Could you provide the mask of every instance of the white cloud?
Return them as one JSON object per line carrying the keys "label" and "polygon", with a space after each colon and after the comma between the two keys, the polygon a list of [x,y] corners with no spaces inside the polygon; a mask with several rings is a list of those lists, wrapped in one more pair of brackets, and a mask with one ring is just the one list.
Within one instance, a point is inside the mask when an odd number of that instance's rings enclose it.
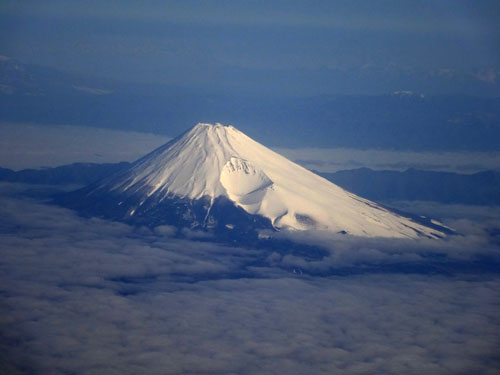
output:
{"label": "white cloud", "polygon": [[154,232],[160,235],[165,236],[174,236],[177,232],[177,228],[173,226],[169,225],[161,225],[154,228]]}
{"label": "white cloud", "polygon": [[[451,277],[445,261],[443,271],[434,274],[369,271],[362,274],[320,277],[294,273],[285,267],[286,257],[304,261],[297,253],[272,255],[269,250],[244,248],[174,238],[171,228],[151,230],[97,219],[84,219],[67,210],[5,196],[10,190],[4,188],[0,204],[0,287],[2,299],[0,348],[5,355],[0,358],[0,368],[15,368],[29,372],[59,374],[191,374],[302,374],[306,373],[323,374],[416,374],[471,373],[494,374],[500,369],[498,337],[500,333],[500,279],[497,274],[459,273]],[[428,245],[369,241],[355,244],[341,241],[335,245],[345,251],[341,257],[324,260],[337,268],[351,263],[350,256],[375,265],[395,260],[390,256],[405,256],[405,262],[419,264],[423,253],[422,246],[439,251]],[[471,245],[495,248],[486,240],[464,238]],[[456,247],[463,249],[456,243],[447,245],[442,252],[447,255]]]}

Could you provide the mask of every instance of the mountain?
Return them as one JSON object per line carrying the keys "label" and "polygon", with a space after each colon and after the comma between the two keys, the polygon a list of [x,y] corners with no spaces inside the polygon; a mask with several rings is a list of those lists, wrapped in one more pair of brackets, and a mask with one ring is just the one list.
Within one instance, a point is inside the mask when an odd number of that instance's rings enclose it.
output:
{"label": "mountain", "polygon": [[87,187],[57,198],[56,202],[90,216],[99,216],[140,225],[154,226],[166,224],[225,233],[255,234],[256,229],[325,230],[359,236],[413,238],[421,236],[435,238],[443,236],[444,228],[429,222],[425,225],[395,213],[377,204],[350,193],[265,147],[231,126],[204,124],[200,123],[185,133],[138,160],[128,167]]}

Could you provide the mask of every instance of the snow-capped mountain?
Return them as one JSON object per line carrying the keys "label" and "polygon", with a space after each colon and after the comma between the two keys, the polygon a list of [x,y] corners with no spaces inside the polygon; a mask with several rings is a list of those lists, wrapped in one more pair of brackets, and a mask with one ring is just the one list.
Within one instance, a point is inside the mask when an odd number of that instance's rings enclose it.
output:
{"label": "snow-capped mountain", "polygon": [[412,238],[423,236],[434,238],[443,236],[439,226],[427,226],[393,212],[375,203],[357,196],[347,191],[265,147],[231,126],[206,124],[200,123],[188,131],[135,162],[129,167],[94,184],[60,198],[59,202],[87,214],[101,216],[151,226],[169,224],[222,231],[247,231],[262,228],[301,230],[314,229],[345,233],[358,236]]}

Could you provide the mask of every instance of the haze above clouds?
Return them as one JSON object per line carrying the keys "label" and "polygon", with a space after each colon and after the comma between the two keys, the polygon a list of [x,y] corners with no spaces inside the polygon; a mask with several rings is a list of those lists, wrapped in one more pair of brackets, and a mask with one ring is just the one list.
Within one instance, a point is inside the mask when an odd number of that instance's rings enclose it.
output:
{"label": "haze above clouds", "polygon": [[0,166],[6,168],[17,169],[52,167],[78,162],[113,163],[124,161],[133,161],[143,156],[168,141],[169,137],[154,134],[74,126],[55,125],[51,126],[41,126],[34,124],[5,124],[0,124],[0,132],[3,136],[0,140]]}
{"label": "haze above clouds", "polygon": [[[161,135],[75,126],[24,124],[16,124],[2,123],[0,127],[1,136],[0,143],[0,166],[16,170],[30,168],[53,167],[78,162],[105,163],[136,160],[168,141],[170,137]],[[496,169],[500,164],[500,152],[420,152],[381,150],[361,150],[345,148],[300,148],[296,149],[284,148],[274,148],[277,152],[307,168],[323,172],[333,172],[339,170],[366,167],[374,169],[403,170],[415,168],[463,173],[471,173],[487,169]]]}

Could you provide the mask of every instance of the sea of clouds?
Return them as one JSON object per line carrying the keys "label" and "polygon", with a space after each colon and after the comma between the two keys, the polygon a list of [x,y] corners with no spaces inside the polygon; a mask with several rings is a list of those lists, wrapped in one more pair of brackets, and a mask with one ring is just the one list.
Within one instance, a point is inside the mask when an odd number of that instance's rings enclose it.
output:
{"label": "sea of clouds", "polygon": [[470,208],[473,220],[466,218],[468,208],[450,207],[451,215],[445,216],[446,206],[434,205],[425,209],[440,212],[444,222],[460,233],[441,241],[424,240],[418,241],[360,239],[324,234],[281,234],[284,238],[324,248],[324,255],[309,257],[303,252],[239,247],[216,243],[194,231],[184,231],[182,239],[173,227],[135,228],[122,223],[78,217],[74,212],[32,198],[37,188],[10,184],[0,184],[0,372],[11,374],[417,374],[497,374],[500,369],[500,254],[498,210],[490,207],[482,216],[477,207]]}

